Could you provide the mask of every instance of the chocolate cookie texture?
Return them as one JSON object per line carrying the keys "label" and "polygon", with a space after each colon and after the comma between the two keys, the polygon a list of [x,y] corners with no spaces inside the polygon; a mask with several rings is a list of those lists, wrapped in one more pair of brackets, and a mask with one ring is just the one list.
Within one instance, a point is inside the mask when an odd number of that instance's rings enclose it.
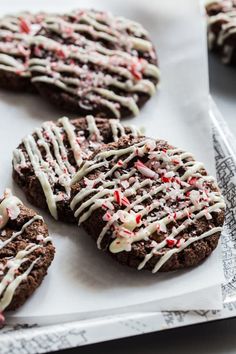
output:
{"label": "chocolate cookie texture", "polygon": [[192,154],[176,148],[163,141],[144,138],[124,137],[98,151],[83,164],[73,179],[71,207],[78,221],[96,241],[99,249],[105,250],[119,262],[128,266],[151,270],[154,273],[158,271],[168,271],[197,265],[211,253],[217,245],[223,225],[225,204],[222,196],[213,177],[208,176],[203,164],[195,160]]}
{"label": "chocolate cookie texture", "polygon": [[64,109],[83,115],[91,114],[109,118],[119,118],[131,115],[137,115],[141,106],[154,94],[159,80],[159,72],[155,50],[150,40],[147,31],[138,23],[103,12],[91,10],[84,10],[66,14],[62,17],[56,16],[49,16],[45,19],[43,27],[39,34],[32,39],[32,50],[29,68],[33,77],[32,81],[42,96]]}
{"label": "chocolate cookie texture", "polygon": [[43,123],[42,127],[35,129],[34,133],[25,137],[19,147],[14,151],[13,164],[13,178],[24,191],[28,200],[36,206],[48,210],[54,218],[68,222],[74,222],[75,220],[72,212],[69,206],[69,202],[71,190],[70,184],[72,178],[80,166],[84,159],[88,158],[94,150],[103,144],[115,141],[121,136],[126,136],[126,134],[138,135],[137,129],[133,127],[124,128],[117,119],[104,119],[88,116],[85,118],[79,118],[72,121],[65,117],[59,119],[56,123],[51,121]]}
{"label": "chocolate cookie texture", "polygon": [[37,215],[33,210],[26,207],[17,197],[13,196],[8,189],[0,201],[0,312],[7,310],[14,310],[23,305],[26,301],[40,284],[45,276],[54,256],[55,251],[48,233],[48,229],[41,216]]}
{"label": "chocolate cookie texture", "polygon": [[236,0],[222,0],[220,1],[209,1],[206,6],[206,10],[208,15],[208,36],[209,48],[216,51],[221,54],[223,63],[228,64],[236,64],[236,5]]}
{"label": "chocolate cookie texture", "polygon": [[16,15],[7,15],[1,18],[0,19],[0,87],[13,90],[21,91],[35,91],[34,87],[31,83],[31,75],[28,69],[28,63],[30,56],[30,38],[40,30],[42,21],[45,15],[41,14],[34,15],[27,13],[20,13]]}

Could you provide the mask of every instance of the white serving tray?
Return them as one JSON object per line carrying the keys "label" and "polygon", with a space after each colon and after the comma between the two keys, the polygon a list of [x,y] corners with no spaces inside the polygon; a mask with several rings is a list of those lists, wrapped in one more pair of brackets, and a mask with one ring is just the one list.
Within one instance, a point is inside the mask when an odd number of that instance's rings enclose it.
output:
{"label": "white serving tray", "polygon": [[222,116],[211,98],[209,98],[209,113],[212,123],[215,154],[218,181],[225,197],[227,205],[226,222],[226,226],[228,230],[227,235],[222,237],[222,253],[225,277],[226,281],[222,284],[223,300],[223,310],[217,311],[212,311],[142,312],[142,311],[104,317],[93,319],[47,326],[31,325],[33,326],[21,325],[6,326],[1,330],[0,343],[0,354],[42,353],[115,339],[121,338],[173,328],[222,319],[228,318],[236,316],[236,271],[235,267],[236,255],[236,245],[235,241],[236,227],[236,145],[234,137],[231,134]]}

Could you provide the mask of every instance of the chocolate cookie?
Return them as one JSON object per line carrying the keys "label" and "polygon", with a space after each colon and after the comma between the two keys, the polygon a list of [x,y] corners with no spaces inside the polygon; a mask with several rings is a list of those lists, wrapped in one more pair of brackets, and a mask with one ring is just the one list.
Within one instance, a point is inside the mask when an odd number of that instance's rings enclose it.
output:
{"label": "chocolate cookie", "polygon": [[13,166],[13,178],[26,194],[28,200],[36,206],[48,210],[54,218],[68,222],[75,222],[73,214],[69,206],[70,191],[71,191],[70,185],[71,179],[74,175],[84,159],[90,156],[93,151],[104,143],[112,142],[118,140],[118,137],[131,133],[135,136],[139,133],[134,127],[125,128],[115,119],[102,119],[91,116],[84,118],[79,118],[71,121],[66,117],[59,119],[57,123],[51,121],[43,123],[42,127],[35,130],[33,134],[25,137],[19,147],[14,151]]}
{"label": "chocolate cookie", "polygon": [[236,64],[236,0],[222,0],[220,1],[210,1],[206,6],[206,11],[208,15],[208,36],[209,48],[217,52],[221,55],[223,63],[228,64]]}
{"label": "chocolate cookie", "polygon": [[17,15],[8,15],[0,18],[0,87],[7,89],[19,91],[35,91],[34,87],[31,83],[31,75],[28,69],[28,63],[30,55],[30,38],[40,30],[41,25],[44,15],[42,14],[33,15],[27,12],[28,13],[20,13]]}
{"label": "chocolate cookie", "polygon": [[5,194],[0,200],[0,312],[8,310],[14,310],[23,305],[41,283],[46,274],[49,267],[54,257],[55,250],[52,244],[51,239],[48,235],[48,229],[41,216],[37,215],[33,210],[26,207],[17,197],[13,196],[9,190],[6,190]]}
{"label": "chocolate cookie", "polygon": [[98,248],[106,251],[120,263],[133,267],[150,270],[154,273],[158,271],[168,271],[195,266],[209,255],[217,245],[223,225],[225,204],[222,196],[213,177],[208,176],[203,164],[196,161],[191,153],[185,152],[170,145],[166,141],[155,140],[143,137],[136,138],[130,137],[122,137],[117,142],[109,144],[96,152],[81,167],[73,179],[71,207],[78,222],[97,242]]}
{"label": "chocolate cookie", "polygon": [[100,117],[117,118],[138,114],[140,108],[155,92],[159,77],[159,72],[155,50],[149,38],[147,31],[138,23],[122,18],[113,16],[107,13],[90,10],[84,10],[61,16],[50,16],[45,19],[43,27],[40,33],[32,39],[32,50],[29,68],[33,77],[32,81],[42,96],[56,105],[68,111],[77,113],[81,115],[92,114]]}

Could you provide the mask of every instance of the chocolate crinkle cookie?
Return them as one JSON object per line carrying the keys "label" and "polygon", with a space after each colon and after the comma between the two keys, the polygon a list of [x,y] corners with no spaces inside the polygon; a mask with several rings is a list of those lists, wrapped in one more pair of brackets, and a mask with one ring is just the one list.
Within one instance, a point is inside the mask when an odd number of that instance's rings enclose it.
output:
{"label": "chocolate crinkle cookie", "polygon": [[98,248],[105,251],[122,264],[140,269],[148,269],[154,273],[158,271],[169,271],[198,265],[203,260],[216,248],[221,232],[224,219],[225,203],[214,178],[208,175],[202,163],[195,160],[192,154],[170,145],[166,142],[143,137],[122,137],[116,142],[109,144],[98,150],[83,164],[73,179],[71,207],[78,221],[97,243]]}
{"label": "chocolate crinkle cookie", "polygon": [[33,15],[27,12],[23,12],[16,15],[7,15],[1,18],[0,19],[0,87],[7,89],[18,91],[36,91],[34,86],[31,83],[31,74],[28,67],[28,64],[30,56],[30,39],[41,29],[41,25],[45,15],[41,13]]}
{"label": "chocolate crinkle cookie", "polygon": [[[48,232],[48,228],[41,216],[36,214],[33,210],[25,206],[17,197],[13,196],[10,190],[6,190],[3,197],[0,200],[0,313],[9,310],[14,310],[23,305],[41,283],[46,274],[49,267],[54,257],[55,250]],[[0,315],[0,322],[4,316]]]}
{"label": "chocolate crinkle cookie", "polygon": [[208,38],[209,48],[217,52],[221,55],[223,63],[228,64],[236,64],[236,4],[236,0],[212,0],[207,2],[206,6],[206,10],[208,17]]}
{"label": "chocolate crinkle cookie", "polygon": [[129,134],[133,136],[138,136],[139,132],[134,126],[123,127],[117,119],[113,119],[95,118],[91,115],[84,118],[78,118],[70,121],[66,116],[55,122],[50,121],[44,123],[41,127],[36,129],[31,135],[26,136],[18,147],[14,152],[13,163],[13,178],[24,191],[28,200],[35,206],[48,210],[54,218],[67,222],[76,222],[69,205],[71,189],[70,185],[71,180],[83,161],[91,155],[94,151],[105,143],[117,141],[119,137]]}
{"label": "chocolate crinkle cookie", "polygon": [[41,31],[32,39],[31,52],[31,58],[29,62],[29,69],[32,75],[32,81],[42,96],[57,106],[80,115],[91,114],[109,118],[120,118],[132,115],[137,115],[141,106],[155,93],[157,84],[159,80],[159,71],[155,49],[149,38],[149,34],[140,24],[122,17],[115,17],[109,13],[92,10],[79,10],[60,16],[49,16],[45,18]]}

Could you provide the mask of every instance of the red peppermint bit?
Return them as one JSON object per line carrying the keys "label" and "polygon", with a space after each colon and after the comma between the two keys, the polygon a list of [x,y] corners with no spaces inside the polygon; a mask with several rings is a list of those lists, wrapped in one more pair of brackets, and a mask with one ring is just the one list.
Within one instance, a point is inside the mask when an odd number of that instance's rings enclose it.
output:
{"label": "red peppermint bit", "polygon": [[18,75],[20,75],[24,72],[22,70],[18,69],[16,71],[15,69],[15,73]]}
{"label": "red peppermint bit", "polygon": [[179,247],[177,248],[181,247],[184,242],[184,239],[179,239],[176,244],[176,247]]}
{"label": "red peppermint bit", "polygon": [[133,234],[133,232],[130,232],[132,231],[125,229],[127,230],[123,230],[123,232],[129,235]]}
{"label": "red peppermint bit", "polygon": [[0,327],[4,325],[5,321],[5,318],[2,312],[0,312]]}
{"label": "red peppermint bit", "polygon": [[168,239],[166,240],[168,247],[170,247],[171,248],[175,246],[177,242],[175,239]]}
{"label": "red peppermint bit", "polygon": [[175,165],[179,165],[181,163],[177,160],[172,160],[172,161]]}
{"label": "red peppermint bit", "polygon": [[186,194],[187,197],[191,196],[190,195],[190,191],[187,191]]}
{"label": "red peppermint bit", "polygon": [[173,215],[174,220],[176,220],[177,216],[177,213],[175,211]]}
{"label": "red peppermint bit", "polygon": [[122,166],[123,165],[123,161],[121,160],[120,159],[117,163],[118,166]]}
{"label": "red peppermint bit", "polygon": [[166,153],[167,151],[167,150],[163,148],[162,151],[162,152]]}
{"label": "red peppermint bit", "polygon": [[141,214],[137,214],[136,217],[136,222],[138,225],[141,221],[141,217],[142,218]]}
{"label": "red peppermint bit", "polygon": [[72,35],[74,31],[73,32],[73,28],[69,27],[65,27],[64,29],[65,33],[69,34],[67,35]]}
{"label": "red peppermint bit", "polygon": [[121,199],[121,204],[123,204],[125,206],[129,206],[130,204],[130,203],[127,197],[123,196]]}
{"label": "red peppermint bit", "polygon": [[104,215],[103,218],[104,221],[107,221],[111,220],[112,217],[110,213],[109,212],[108,210]]}
{"label": "red peppermint bit", "polygon": [[106,210],[107,208],[108,210],[108,206],[107,205],[103,203],[102,205],[102,209]]}
{"label": "red peppermint bit", "polygon": [[26,33],[29,34],[30,32],[30,27],[28,23],[22,18],[20,20],[20,30],[22,33]]}
{"label": "red peppermint bit", "polygon": [[123,204],[121,202],[121,192],[119,190],[115,190],[114,193],[114,198],[115,200],[118,204],[119,205]]}
{"label": "red peppermint bit", "polygon": [[186,213],[187,217],[190,218],[191,218],[192,213],[187,210]]}
{"label": "red peppermint bit", "polygon": [[195,185],[197,181],[197,178],[195,177],[191,177],[189,181],[187,182],[191,185]]}
{"label": "red peppermint bit", "polygon": [[162,175],[161,179],[163,183],[167,183],[171,181],[171,178],[170,178],[163,176]]}
{"label": "red peppermint bit", "polygon": [[59,58],[65,59],[66,58],[66,54],[65,53],[62,49],[58,49],[56,53]]}
{"label": "red peppermint bit", "polygon": [[142,79],[142,75],[140,71],[139,72],[137,64],[132,64],[131,67],[130,71],[133,76],[138,80],[141,80]]}
{"label": "red peppermint bit", "polygon": [[135,163],[135,166],[140,173],[146,177],[150,178],[154,178],[156,175],[156,173],[152,170],[149,168],[139,160]]}

